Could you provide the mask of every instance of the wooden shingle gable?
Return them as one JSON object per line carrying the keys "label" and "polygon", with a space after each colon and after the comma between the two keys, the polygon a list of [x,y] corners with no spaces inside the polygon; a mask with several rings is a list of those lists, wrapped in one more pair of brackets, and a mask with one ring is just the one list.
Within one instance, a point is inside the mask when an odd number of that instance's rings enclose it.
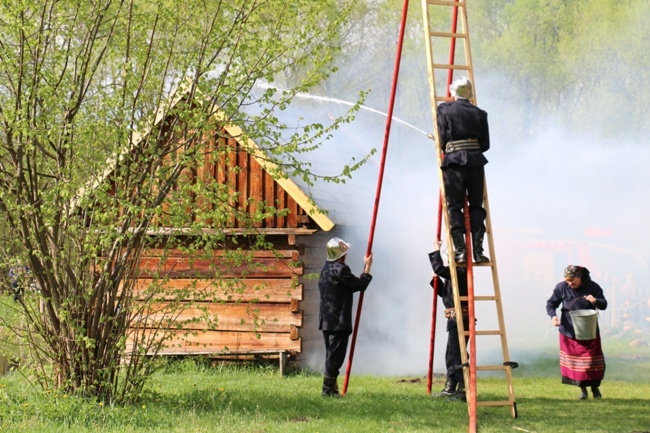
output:
{"label": "wooden shingle gable", "polygon": [[[258,207],[262,202],[280,211],[262,221],[253,221],[253,227],[269,232],[275,229],[285,230],[290,229],[307,228],[310,224],[309,218],[320,230],[329,231],[334,225],[325,212],[319,208],[291,178],[282,175],[277,165],[270,160],[253,140],[247,137],[239,126],[231,124],[224,124],[223,115],[218,108],[213,108],[211,116],[215,130],[211,136],[204,134],[193,138],[195,145],[204,146],[204,159],[197,166],[187,167],[179,180],[181,182],[193,182],[200,178],[227,186],[229,195],[229,205],[241,212],[245,212],[252,215],[259,211]],[[71,204],[74,208],[80,202],[80,198],[98,188],[102,183],[110,180],[116,166],[122,162],[126,154],[138,151],[143,146],[147,145],[148,135],[157,128],[164,128],[166,124],[172,123],[173,114],[165,115],[159,110],[152,126],[142,133],[135,133],[129,146],[124,152],[109,159],[103,172],[89,181],[85,188],[81,189]],[[189,102],[186,97],[179,96],[180,89],[172,99],[167,110],[171,113],[178,104],[205,103],[199,92],[195,96],[195,101]],[[238,229],[242,228],[233,215],[228,222],[204,221],[214,229]],[[211,160],[211,146],[213,150],[226,147],[231,150],[226,154],[222,151],[217,160]],[[199,206],[208,201],[197,195],[190,207]],[[194,221],[190,211],[188,212],[187,226]],[[169,201],[174,199],[172,191],[163,207],[170,205]],[[162,223],[163,227],[172,228],[170,223]],[[177,230],[183,230],[183,227],[172,227]]]}
{"label": "wooden shingle gable", "polygon": [[[289,206],[290,214],[286,217],[290,219],[289,224],[293,226],[293,220],[290,220],[301,214],[306,214],[318,225],[321,230],[328,231],[332,229],[334,224],[325,213],[316,206],[313,202],[298,186],[294,181],[286,177],[280,177],[273,180],[277,187],[286,193],[291,202],[286,204],[297,204],[296,212],[292,216],[292,210]],[[277,172],[277,166],[267,158],[253,140],[247,138],[246,148],[257,165],[263,169],[266,176],[270,177],[270,173]],[[268,181],[263,188],[257,182],[261,181],[261,176],[252,176],[253,182],[249,191],[255,198],[259,197],[270,198],[272,194],[272,187],[268,186]],[[232,137],[244,137],[243,131],[237,125],[227,125],[223,128]],[[276,198],[279,198],[279,194],[276,194]],[[254,170],[254,166],[249,169]]]}

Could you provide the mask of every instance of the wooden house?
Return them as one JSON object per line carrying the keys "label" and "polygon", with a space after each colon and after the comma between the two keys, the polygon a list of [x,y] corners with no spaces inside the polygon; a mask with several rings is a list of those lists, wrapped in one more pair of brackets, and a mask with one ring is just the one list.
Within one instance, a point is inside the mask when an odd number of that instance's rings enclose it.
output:
{"label": "wooden house", "polygon": [[[252,356],[274,356],[283,361],[288,357],[299,366],[317,370],[322,367],[324,347],[321,333],[318,328],[319,297],[317,276],[326,259],[325,246],[330,237],[339,236],[353,245],[348,263],[357,275],[363,269],[363,258],[376,185],[377,161],[373,159],[344,184],[319,182],[312,186],[304,185],[301,180],[278,176],[277,167],[269,164],[254,142],[243,142],[240,126],[215,122],[222,125],[218,130],[204,132],[202,143],[207,146],[229,146],[232,150],[226,159],[236,170],[228,170],[223,159],[216,163],[209,161],[184,173],[180,182],[190,182],[197,176],[209,177],[231,189],[236,207],[245,212],[257,211],[247,198],[279,202],[288,212],[258,222],[253,231],[264,233],[274,250],[253,251],[251,261],[264,266],[256,268],[219,265],[228,252],[215,251],[213,260],[191,260],[178,248],[165,253],[155,249],[145,251],[140,264],[144,273],[137,285],[137,291],[144,290],[152,282],[146,275],[147,271],[162,267],[168,273],[164,283],[171,294],[176,290],[188,296],[183,301],[194,302],[194,292],[213,297],[212,302],[203,301],[195,308],[194,304],[177,318],[184,328],[174,330],[175,338],[162,353],[169,355],[202,355],[248,359]],[[424,333],[428,342],[428,330],[422,324],[429,312],[419,297],[405,296],[402,287],[420,287],[417,276],[429,277],[428,261],[413,260],[413,251],[429,247],[431,224],[422,224],[422,216],[434,214],[435,194],[419,194],[418,199],[405,201],[405,185],[420,183],[424,185],[434,184],[437,174],[426,165],[429,138],[399,124],[394,134],[403,144],[388,162],[380,216],[373,253],[377,259],[391,266],[374,265],[372,293],[382,294],[366,298],[356,357],[358,365],[369,367],[379,360],[385,365],[413,348],[416,352],[426,345],[406,345],[402,333],[404,328]],[[325,146],[307,157],[319,173],[337,173],[346,162],[363,159],[377,143],[381,143],[383,118],[372,112],[359,114],[358,125],[341,128]],[[292,114],[303,123],[326,123],[345,108],[307,100]],[[218,227],[207,226],[206,230],[223,231],[239,238],[238,245],[243,247],[251,231],[232,221]],[[227,287],[227,282],[241,281],[236,294]],[[150,232],[152,238],[165,239],[166,231]],[[164,226],[171,232],[183,231],[184,225]],[[218,278],[209,266],[220,268]],[[412,241],[427,245],[414,249]],[[164,113],[157,118],[158,123],[166,121]],[[210,316],[217,318],[216,324],[210,322]],[[290,125],[293,119],[283,117]],[[423,176],[420,165],[427,169]]]}
{"label": "wooden house", "polygon": [[[240,226],[237,217],[215,223],[207,220],[203,231],[227,233],[230,241],[249,255],[244,263],[229,264],[226,251],[212,251],[210,257],[191,258],[180,248],[165,248],[165,239],[170,234],[187,233],[186,242],[193,242],[189,227],[194,221],[190,211],[184,226],[160,224],[146,234],[156,247],[145,249],[139,259],[139,277],[135,285],[135,300],[145,301],[148,288],[153,284],[162,285],[164,295],[156,299],[141,319],[144,328],[128,338],[127,352],[150,333],[157,332],[162,326],[171,331],[171,337],[157,354],[176,356],[200,355],[232,359],[247,359],[260,356],[278,358],[282,370],[288,359],[296,360],[300,356],[305,330],[305,315],[309,316],[313,329],[307,330],[308,338],[322,342],[317,326],[318,292],[316,280],[311,280],[312,289],[310,306],[304,308],[306,274],[318,272],[322,259],[317,259],[318,265],[304,265],[305,248],[312,244],[308,239],[316,233],[329,231],[335,226],[329,218],[292,179],[278,175],[278,168],[266,158],[257,145],[245,136],[238,126],[218,121],[218,130],[200,133],[205,155],[211,154],[211,149],[228,147],[227,156],[216,159],[206,157],[198,166],[186,167],[178,182],[192,182],[196,177],[227,187],[235,212],[254,213],[261,202],[272,204],[281,211],[253,223],[253,227]],[[247,250],[246,237],[261,235],[271,244],[269,248]],[[171,321],[167,315],[156,313],[172,302],[188,303]],[[199,192],[183,204],[190,208],[204,206]],[[98,182],[112,182],[109,167],[87,190],[97,187]],[[160,112],[155,123],[161,128],[173,115]],[[131,148],[136,149],[146,133],[134,138]],[[169,206],[176,198],[172,190],[163,206]],[[153,278],[152,274],[162,272],[165,278]],[[173,103],[188,103],[182,97]]]}

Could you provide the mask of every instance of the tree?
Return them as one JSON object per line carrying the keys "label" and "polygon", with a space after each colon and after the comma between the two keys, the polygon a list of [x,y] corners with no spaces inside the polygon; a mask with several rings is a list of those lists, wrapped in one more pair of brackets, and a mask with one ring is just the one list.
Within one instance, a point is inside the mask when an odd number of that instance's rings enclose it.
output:
{"label": "tree", "polygon": [[[0,210],[13,241],[0,246],[4,267],[27,264],[40,292],[40,304],[21,301],[25,327],[15,330],[27,343],[41,385],[119,402],[137,396],[152,368],[142,352],[164,345],[164,334],[124,357],[126,329],[138,323],[132,296],[138,254],[147,244],[147,231],[175,220],[187,221],[187,210],[180,199],[163,207],[170,192],[178,188],[178,179],[202,157],[201,137],[231,123],[242,126],[245,134],[259,143],[265,155],[285,173],[313,181],[308,165],[291,156],[312,149],[328,137],[329,130],[352,118],[348,114],[327,125],[308,125],[288,136],[277,115],[298,92],[305,91],[328,76],[338,30],[349,9],[340,2],[299,0],[284,2],[261,0],[196,1],[74,0],[6,0],[0,7],[0,204]],[[213,246],[225,241],[221,230],[229,219],[228,193],[214,189],[207,195],[214,203],[196,212],[210,212],[188,227],[199,231],[209,218],[217,234],[203,240]],[[255,86],[261,82],[271,83],[286,72],[293,85],[281,93],[269,87],[260,92]],[[270,212],[283,212],[267,203],[257,219]],[[346,176],[365,161],[342,169]],[[225,149],[208,156],[221,158]],[[196,183],[188,188],[211,188]],[[328,180],[341,180],[335,173]]]}
{"label": "tree", "polygon": [[648,81],[647,57],[644,53],[644,42],[649,37],[645,18],[649,3],[639,0],[624,2],[612,0],[515,0],[507,2],[487,0],[470,3],[469,8],[476,73],[491,78],[487,81],[496,94],[495,98],[503,102],[499,108],[500,115],[507,118],[514,143],[520,143],[522,137],[546,128],[560,126],[588,136],[638,139],[648,127],[643,115],[650,93],[644,84]]}

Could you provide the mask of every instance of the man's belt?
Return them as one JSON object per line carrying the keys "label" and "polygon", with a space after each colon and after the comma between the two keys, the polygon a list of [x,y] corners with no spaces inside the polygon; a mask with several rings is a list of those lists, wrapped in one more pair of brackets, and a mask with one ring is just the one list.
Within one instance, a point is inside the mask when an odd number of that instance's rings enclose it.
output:
{"label": "man's belt", "polygon": [[[445,318],[454,318],[456,317],[456,313],[455,308],[448,308],[444,310],[444,314]],[[462,311],[464,317],[468,317],[469,316],[469,312],[468,307],[464,307],[463,306]]]}
{"label": "man's belt", "polygon": [[467,139],[465,140],[460,140],[447,142],[445,149],[445,153],[448,153],[459,150],[481,150],[478,139]]}

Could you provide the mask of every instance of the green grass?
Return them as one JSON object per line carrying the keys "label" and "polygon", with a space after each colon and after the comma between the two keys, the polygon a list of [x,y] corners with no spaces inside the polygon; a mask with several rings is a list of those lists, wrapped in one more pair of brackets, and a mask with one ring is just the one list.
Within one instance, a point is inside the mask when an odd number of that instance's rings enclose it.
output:
{"label": "green grass", "polygon": [[[154,376],[143,399],[135,405],[121,407],[103,405],[76,397],[44,393],[27,386],[24,377],[15,373],[0,379],[0,432],[184,432],[244,432],[249,433],[298,432],[466,432],[468,427],[467,404],[426,396],[425,378],[356,376],[351,377],[347,396],[341,399],[320,397],[321,377],[315,374],[295,373],[283,378],[271,367],[226,367],[186,361],[172,363]],[[603,400],[577,401],[577,387],[561,385],[557,374],[549,375],[557,366],[548,360],[516,370],[514,383],[519,417],[513,420],[507,407],[478,408],[478,432],[650,432],[650,382],[643,383],[606,379],[602,385]],[[479,400],[501,400],[506,396],[504,379],[479,377]],[[443,386],[440,378],[433,384],[436,392]],[[534,375],[525,374],[526,370],[535,371]]]}
{"label": "green grass", "polygon": [[[282,378],[274,367],[231,366],[215,365],[200,360],[170,361],[152,377],[143,398],[135,405],[113,406],[77,397],[43,392],[31,386],[26,378],[16,371],[0,378],[0,432],[105,433],[151,432],[206,433],[211,432],[253,433],[426,432],[452,433],[468,431],[468,412],[466,403],[427,396],[424,372],[422,377],[384,377],[351,375],[347,396],[339,399],[320,397],[321,375],[297,371]],[[513,420],[508,407],[478,408],[478,432],[626,433],[650,431],[650,347],[631,348],[627,340],[609,338],[604,341],[607,364],[606,376],[602,386],[603,400],[577,401],[578,388],[560,384],[558,360],[555,356],[524,362],[514,372],[514,385],[519,417]],[[479,376],[478,389],[479,401],[505,400],[507,396],[504,379],[499,375]],[[11,313],[12,301],[0,306],[6,317]],[[443,388],[442,378],[434,382],[434,393]],[[556,349],[539,351],[553,354]]]}

